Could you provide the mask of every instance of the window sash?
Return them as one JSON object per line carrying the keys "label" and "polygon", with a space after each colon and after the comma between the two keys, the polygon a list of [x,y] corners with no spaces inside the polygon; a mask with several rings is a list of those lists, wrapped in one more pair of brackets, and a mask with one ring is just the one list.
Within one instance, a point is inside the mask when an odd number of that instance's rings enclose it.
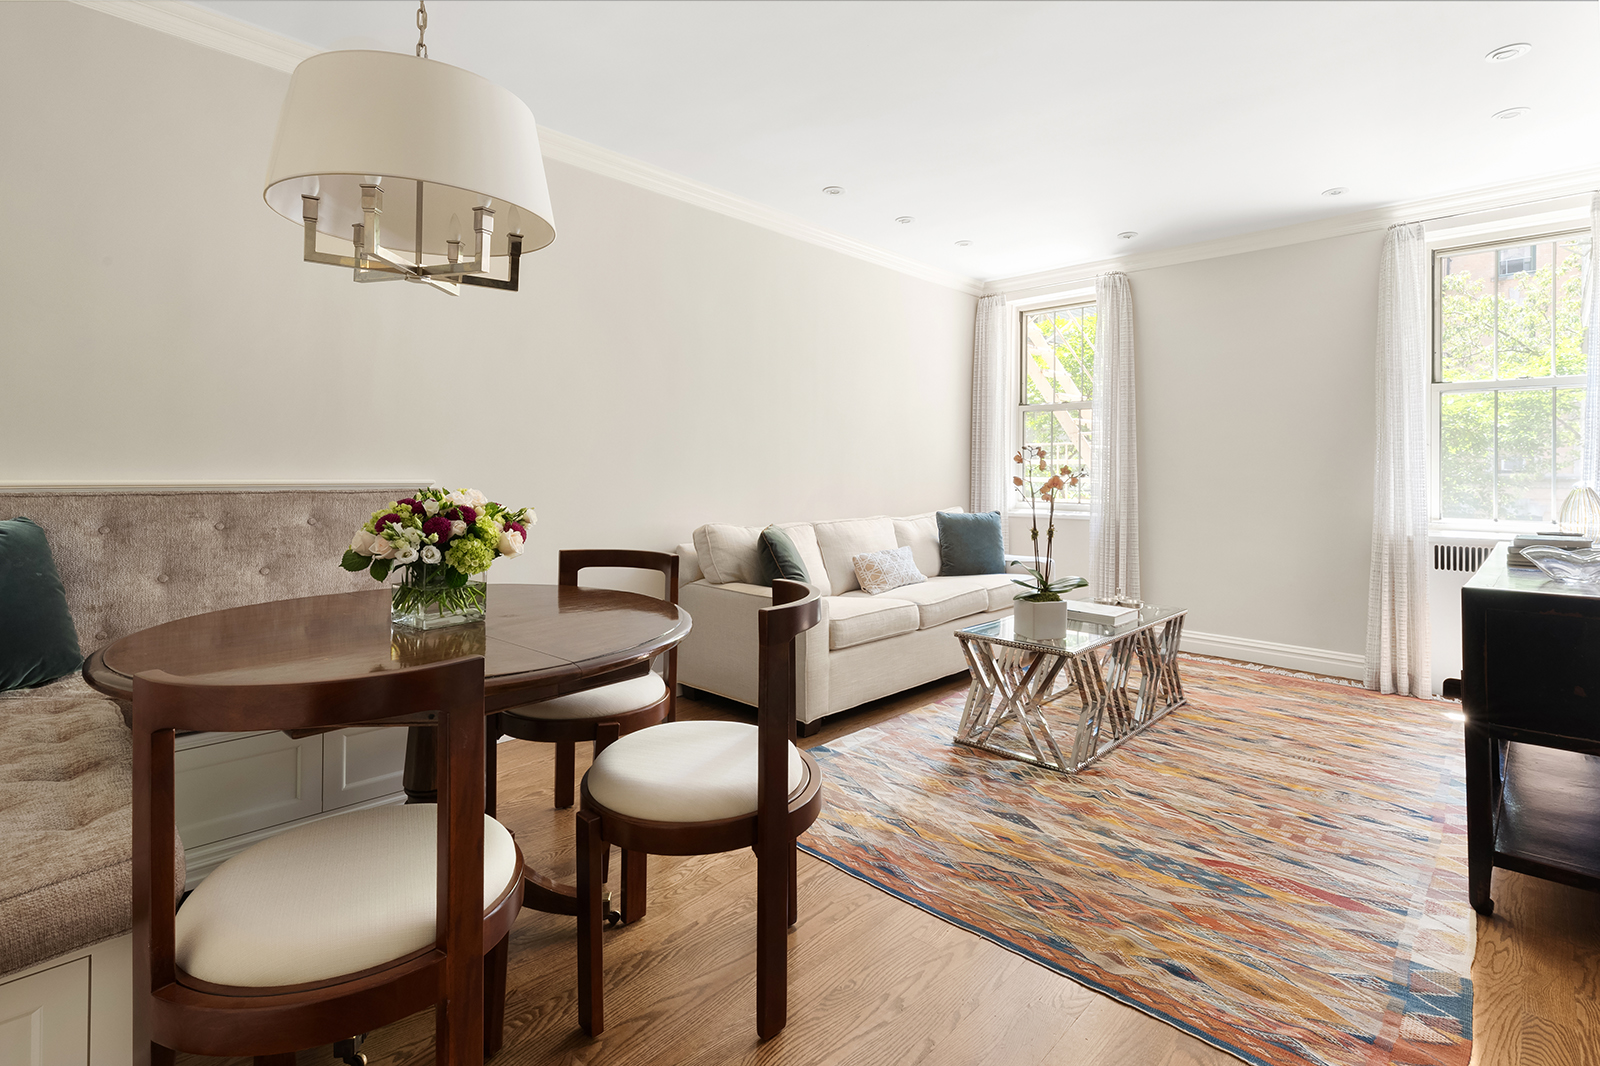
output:
{"label": "window sash", "polygon": [[[1083,298],[1038,306],[1020,308],[1015,322],[1018,330],[1016,355],[1017,389],[1018,401],[1012,434],[1019,448],[1026,439],[1027,418],[1031,414],[1065,412],[1076,415],[1084,411],[1093,411],[1093,399],[1037,404],[1026,403],[1029,383],[1029,360],[1026,324],[1030,316],[1096,309],[1096,299],[1090,295]],[[1089,502],[1057,499],[1056,512],[1089,512]],[[1013,513],[1028,513],[1028,503],[1012,488],[1009,510]],[[1088,457],[1086,453],[1083,458],[1087,466]]]}

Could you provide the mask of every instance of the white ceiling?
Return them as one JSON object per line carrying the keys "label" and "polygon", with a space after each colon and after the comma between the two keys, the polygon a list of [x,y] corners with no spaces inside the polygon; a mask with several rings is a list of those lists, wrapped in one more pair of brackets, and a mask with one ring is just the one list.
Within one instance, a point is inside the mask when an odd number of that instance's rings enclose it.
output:
{"label": "white ceiling", "polygon": [[[504,2],[432,0],[427,38],[431,57],[476,71],[522,96],[543,125],[935,267],[978,278],[996,278],[1179,245],[1600,165],[1600,3],[1542,0],[1415,2],[796,2]],[[203,0],[204,7],[318,47],[412,50],[416,37],[413,0]],[[1483,60],[1489,50],[1511,42],[1531,42],[1530,54],[1501,65]],[[1512,122],[1489,116],[1513,105],[1533,110]],[[1319,194],[1338,185],[1351,191],[1337,198]]]}

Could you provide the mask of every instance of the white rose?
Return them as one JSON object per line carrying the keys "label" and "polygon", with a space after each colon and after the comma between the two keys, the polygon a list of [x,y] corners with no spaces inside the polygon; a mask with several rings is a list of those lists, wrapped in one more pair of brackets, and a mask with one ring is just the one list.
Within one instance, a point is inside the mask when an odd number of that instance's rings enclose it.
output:
{"label": "white rose", "polygon": [[430,565],[439,563],[442,558],[442,553],[435,545],[427,545],[422,548],[420,552],[420,557],[423,562]]}
{"label": "white rose", "polygon": [[438,501],[430,498],[421,502],[425,512],[429,517],[434,515],[440,510],[440,505]]}
{"label": "white rose", "polygon": [[416,562],[420,554],[413,548],[408,546],[398,550],[394,557],[394,561],[395,565],[404,565]]}
{"label": "white rose", "polygon": [[362,529],[358,529],[351,540],[350,549],[361,555],[370,557],[373,553],[372,548],[373,535]]}
{"label": "white rose", "polygon": [[534,509],[530,507],[525,510],[526,518],[522,521],[527,525],[532,525],[537,523],[537,517]]}
{"label": "white rose", "polygon": [[459,520],[454,520],[451,524],[451,536],[454,537],[462,536],[467,532],[468,526],[466,522]]}
{"label": "white rose", "polygon": [[382,535],[373,535],[368,554],[378,559],[384,559],[391,558],[395,552],[395,546]]}
{"label": "white rose", "polygon": [[468,504],[476,509],[481,510],[488,502],[487,498],[481,491],[474,489],[462,490],[468,499]]}
{"label": "white rose", "polygon": [[452,491],[444,496],[444,504],[450,507],[471,506],[471,497],[464,491]]}
{"label": "white rose", "polygon": [[499,554],[506,556],[516,556],[521,554],[523,550],[523,538],[515,530],[505,530],[500,535],[497,546]]}
{"label": "white rose", "polygon": [[410,548],[416,548],[422,541],[423,535],[420,529],[408,527],[399,530]]}

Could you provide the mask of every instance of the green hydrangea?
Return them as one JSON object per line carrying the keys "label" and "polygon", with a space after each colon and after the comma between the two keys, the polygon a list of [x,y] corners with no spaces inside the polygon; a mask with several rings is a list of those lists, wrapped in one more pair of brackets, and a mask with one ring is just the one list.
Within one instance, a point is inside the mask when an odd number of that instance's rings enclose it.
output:
{"label": "green hydrangea", "polygon": [[445,552],[445,561],[457,570],[470,575],[484,572],[488,570],[496,558],[496,551],[494,546],[472,535],[455,537],[449,544]]}
{"label": "green hydrangea", "polygon": [[497,545],[501,530],[501,526],[492,518],[486,514],[479,516],[474,524],[474,535],[488,543],[492,548]]}

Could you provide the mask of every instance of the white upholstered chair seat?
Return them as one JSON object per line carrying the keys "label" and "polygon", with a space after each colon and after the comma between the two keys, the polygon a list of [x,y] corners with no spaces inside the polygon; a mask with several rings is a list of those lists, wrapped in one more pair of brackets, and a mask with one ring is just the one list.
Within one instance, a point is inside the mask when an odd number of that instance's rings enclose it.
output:
{"label": "white upholstered chair seat", "polygon": [[[625,816],[658,821],[697,822],[753,815],[757,810],[758,728],[747,723],[712,721],[667,722],[621,737],[598,755],[585,778],[589,793],[601,806]],[[788,788],[791,795],[805,781],[805,765],[792,741],[788,753]]]}
{"label": "white upholstered chair seat", "polygon": [[[204,981],[230,986],[267,987],[318,981],[371,968],[431,945],[436,938],[436,809],[435,805],[383,806],[326,819],[276,835],[229,859],[202,881],[176,915],[176,962],[181,969]],[[515,846],[508,831],[493,818],[484,817],[484,907],[500,897],[517,873]]]}
{"label": "white upholstered chair seat", "polygon": [[501,713],[525,718],[548,720],[567,720],[612,717],[649,707],[666,699],[667,688],[662,676],[652,671],[640,677],[548,700],[507,709]]}

